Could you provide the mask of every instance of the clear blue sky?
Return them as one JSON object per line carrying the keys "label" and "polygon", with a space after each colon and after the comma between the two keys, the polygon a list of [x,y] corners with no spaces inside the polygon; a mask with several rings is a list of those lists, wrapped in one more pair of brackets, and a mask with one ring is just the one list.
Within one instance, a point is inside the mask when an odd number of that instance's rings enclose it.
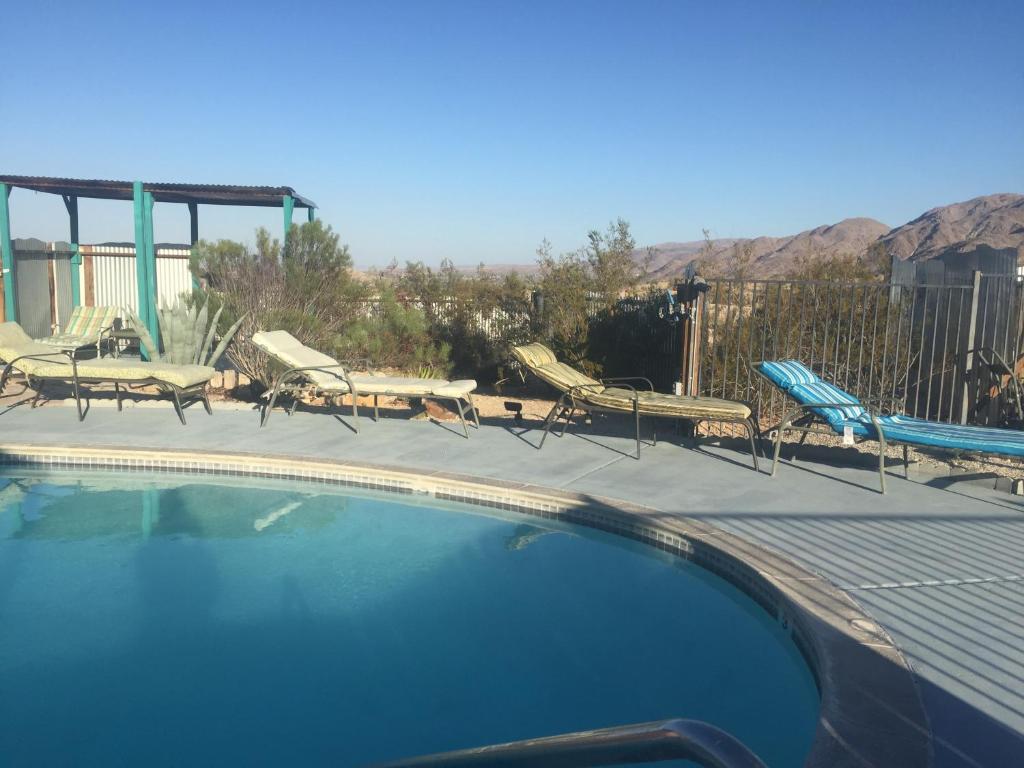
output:
{"label": "clear blue sky", "polygon": [[[1011,2],[577,2],[115,3],[33,1],[5,6],[0,105],[0,170],[9,173],[165,181],[290,185],[321,205],[321,217],[339,231],[361,266],[413,259],[525,263],[544,237],[560,252],[580,245],[587,230],[624,216],[641,244],[698,239],[706,226],[716,236],[784,235],[851,216],[870,216],[896,226],[931,207],[994,192],[1024,191],[1024,2]],[[17,190],[11,197],[13,235],[65,239],[66,217],[59,198]],[[199,215],[202,236],[250,239],[256,225],[280,228],[280,210],[204,207]],[[82,201],[82,242],[132,239],[131,204]],[[157,205],[155,221],[157,241],[188,241],[184,206]]]}

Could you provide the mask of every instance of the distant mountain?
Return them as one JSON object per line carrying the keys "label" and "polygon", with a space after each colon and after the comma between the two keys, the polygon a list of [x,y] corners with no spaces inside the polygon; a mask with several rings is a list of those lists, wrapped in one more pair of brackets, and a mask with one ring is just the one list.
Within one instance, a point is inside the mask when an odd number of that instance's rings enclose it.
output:
{"label": "distant mountain", "polygon": [[[706,245],[703,241],[659,244],[651,248],[650,272],[654,279],[670,279],[681,276],[690,262],[701,257],[715,270],[729,273],[736,257],[746,248],[750,250],[750,274],[763,277],[780,276],[787,272],[800,255],[817,254],[828,256],[864,254],[869,246],[891,230],[887,225],[869,218],[850,218],[831,225],[824,225],[792,236],[710,240],[710,256],[704,257]],[[642,264],[648,257],[648,249],[638,249],[634,257]]]}
{"label": "distant mountain", "polygon": [[[976,265],[978,255],[1017,253],[1018,262],[1024,262],[1024,195],[1007,193],[991,195],[932,209],[910,222],[890,230],[885,224],[869,218],[853,218],[783,238],[721,239],[711,240],[709,261],[713,268],[728,275],[738,252],[746,246],[751,249],[750,274],[760,277],[776,277],[788,272],[799,256],[811,253],[828,256],[849,255],[863,257],[871,246],[877,244],[889,255],[902,260],[922,261],[939,258],[950,265]],[[696,241],[680,243],[662,243],[651,248],[650,270],[654,279],[669,280],[682,276],[688,263],[704,256],[705,242]],[[638,249],[633,256],[640,264],[645,262],[649,249]]]}
{"label": "distant mountain", "polygon": [[957,255],[981,249],[1021,249],[1024,245],[1024,195],[1007,193],[984,196],[963,202],[931,209],[919,217],[893,230],[880,239],[887,252],[903,260],[926,260],[939,258],[948,261],[955,260]]}

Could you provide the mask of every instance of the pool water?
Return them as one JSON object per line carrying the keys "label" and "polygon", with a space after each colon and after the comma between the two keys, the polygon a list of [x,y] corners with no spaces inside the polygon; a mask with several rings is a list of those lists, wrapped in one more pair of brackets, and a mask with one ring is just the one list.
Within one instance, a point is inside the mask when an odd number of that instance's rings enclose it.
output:
{"label": "pool water", "polygon": [[735,734],[772,766],[800,766],[815,731],[819,700],[810,671],[783,629],[750,599],[725,581],[674,557],[600,532],[415,498],[349,495],[315,486],[159,476],[0,474],[0,751],[4,765],[354,765],[424,753],[679,716],[708,721]]}

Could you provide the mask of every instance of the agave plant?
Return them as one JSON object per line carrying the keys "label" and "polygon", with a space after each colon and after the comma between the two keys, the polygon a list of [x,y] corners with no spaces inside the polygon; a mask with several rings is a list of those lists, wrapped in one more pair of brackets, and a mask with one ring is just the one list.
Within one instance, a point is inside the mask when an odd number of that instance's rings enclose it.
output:
{"label": "agave plant", "polygon": [[173,306],[158,309],[158,319],[164,351],[161,355],[155,342],[143,323],[133,311],[128,309],[127,314],[151,360],[183,365],[192,364],[215,366],[224,353],[246,316],[241,317],[225,332],[214,352],[210,352],[215,337],[218,323],[223,307],[219,308],[210,322],[208,313],[209,301],[191,306],[179,299]]}

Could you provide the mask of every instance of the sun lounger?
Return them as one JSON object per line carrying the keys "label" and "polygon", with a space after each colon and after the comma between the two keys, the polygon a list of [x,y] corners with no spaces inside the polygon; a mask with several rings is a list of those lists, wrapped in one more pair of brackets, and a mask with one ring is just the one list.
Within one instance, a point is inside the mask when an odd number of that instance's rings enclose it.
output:
{"label": "sun lounger", "polygon": [[885,466],[886,444],[902,443],[905,475],[908,467],[908,449],[909,445],[1009,456],[1024,457],[1024,432],[1008,429],[949,424],[897,414],[882,415],[878,406],[871,407],[852,395],[822,379],[797,360],[783,361],[763,361],[753,365],[754,370],[796,403],[795,407],[785,414],[778,428],[772,466],[773,476],[779,460],[783,435],[786,431],[802,431],[800,443],[812,432],[843,435],[848,430],[856,440],[878,441],[879,447],[879,472],[881,492],[885,494]]}
{"label": "sun lounger", "polygon": [[268,401],[261,418],[261,426],[265,425],[280,394],[287,393],[293,397],[292,411],[298,402],[294,397],[303,391],[329,395],[351,395],[355,429],[358,433],[358,413],[357,400],[359,396],[373,396],[375,420],[378,416],[378,397],[383,396],[412,397],[451,401],[457,407],[465,437],[470,437],[465,416],[467,407],[473,418],[475,426],[479,427],[479,419],[471,396],[477,384],[472,380],[449,381],[440,379],[382,376],[352,372],[348,366],[323,353],[306,346],[285,330],[255,333],[251,342],[286,368],[266,395]]}
{"label": "sun lounger", "polygon": [[155,385],[171,394],[176,413],[185,425],[184,407],[191,402],[201,401],[208,413],[212,413],[206,392],[206,385],[215,373],[213,368],[196,365],[177,365],[108,358],[76,361],[73,350],[56,350],[51,346],[33,341],[16,322],[0,323],[0,360],[7,362],[0,376],[0,393],[12,374],[17,371],[25,376],[26,386],[36,389],[33,408],[48,381],[71,382],[80,422],[86,416],[82,406],[81,384],[113,384],[119,410],[121,409],[121,387]]}
{"label": "sun lounger", "polygon": [[104,340],[112,342],[111,334],[117,318],[120,314],[120,308],[113,306],[92,307],[78,306],[73,309],[71,316],[63,329],[49,337],[36,339],[37,342],[62,351],[76,352],[89,347],[95,347],[99,358]]}
{"label": "sun lounger", "polygon": [[576,411],[593,411],[632,414],[635,422],[636,458],[640,456],[641,441],[640,416],[669,418],[688,421],[696,425],[702,422],[735,423],[743,426],[750,441],[754,470],[758,469],[755,439],[759,432],[749,404],[717,398],[680,396],[654,392],[650,381],[641,377],[614,378],[597,380],[558,360],[552,351],[539,342],[513,348],[513,355],[529,372],[557,389],[562,393],[545,420],[541,448],[554,422],[564,416],[567,426]]}

